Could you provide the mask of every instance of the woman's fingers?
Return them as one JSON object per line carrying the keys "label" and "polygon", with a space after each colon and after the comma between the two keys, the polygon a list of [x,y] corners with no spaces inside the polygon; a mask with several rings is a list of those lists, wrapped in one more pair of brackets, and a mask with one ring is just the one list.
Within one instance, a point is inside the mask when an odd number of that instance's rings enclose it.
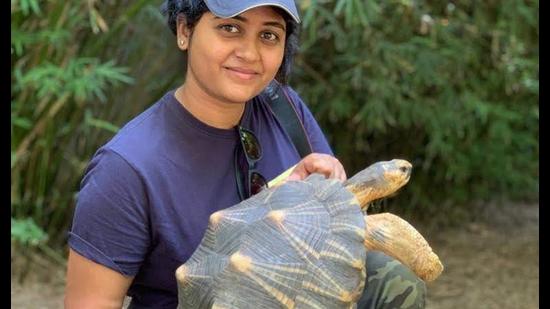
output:
{"label": "woman's fingers", "polygon": [[328,154],[312,153],[301,160],[296,166],[288,178],[288,180],[302,180],[311,174],[316,173],[323,174],[327,178],[332,178],[345,181],[347,178],[343,165],[334,157]]}

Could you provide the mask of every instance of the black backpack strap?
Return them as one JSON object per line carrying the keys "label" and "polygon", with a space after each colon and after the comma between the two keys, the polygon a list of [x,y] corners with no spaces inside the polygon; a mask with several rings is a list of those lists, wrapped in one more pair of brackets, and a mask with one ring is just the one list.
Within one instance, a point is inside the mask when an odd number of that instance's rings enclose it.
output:
{"label": "black backpack strap", "polygon": [[268,101],[272,111],[291,139],[301,158],[302,158],[311,153],[312,153],[312,148],[302,123],[289,95],[285,91],[284,87],[274,80],[266,87],[265,92],[269,99]]}

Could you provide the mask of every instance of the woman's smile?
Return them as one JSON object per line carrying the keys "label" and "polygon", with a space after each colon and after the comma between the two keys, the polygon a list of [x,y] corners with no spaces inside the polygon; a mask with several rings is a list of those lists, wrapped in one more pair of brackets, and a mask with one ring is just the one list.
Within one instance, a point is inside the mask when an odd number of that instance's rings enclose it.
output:
{"label": "woman's smile", "polygon": [[247,82],[245,81],[250,81],[259,77],[259,72],[255,70],[242,67],[234,66],[227,66],[223,68],[230,74],[228,75],[237,81],[237,82],[242,81]]}

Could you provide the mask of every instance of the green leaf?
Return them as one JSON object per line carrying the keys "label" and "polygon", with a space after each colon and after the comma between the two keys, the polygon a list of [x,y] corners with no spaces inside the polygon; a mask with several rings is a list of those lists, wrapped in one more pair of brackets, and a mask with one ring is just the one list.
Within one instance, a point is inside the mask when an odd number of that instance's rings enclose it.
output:
{"label": "green leaf", "polygon": [[[19,0],[18,6],[22,12],[24,16],[28,16],[31,12],[37,15],[40,13],[40,7],[38,1],[39,0]],[[14,4],[14,1],[12,1],[12,8]]]}
{"label": "green leaf", "polygon": [[85,123],[90,126],[106,130],[112,133],[117,133],[120,129],[119,127],[107,121],[96,118],[93,117],[90,111],[87,110],[85,116]]}
{"label": "green leaf", "polygon": [[16,219],[12,217],[11,220],[11,238],[16,241],[24,245],[28,245],[35,246],[42,242],[46,241],[48,237],[44,231],[38,226],[36,224],[32,218]]}
{"label": "green leaf", "polygon": [[29,119],[21,117],[13,116],[11,117],[11,121],[13,125],[24,129],[28,129],[32,127],[32,123]]}

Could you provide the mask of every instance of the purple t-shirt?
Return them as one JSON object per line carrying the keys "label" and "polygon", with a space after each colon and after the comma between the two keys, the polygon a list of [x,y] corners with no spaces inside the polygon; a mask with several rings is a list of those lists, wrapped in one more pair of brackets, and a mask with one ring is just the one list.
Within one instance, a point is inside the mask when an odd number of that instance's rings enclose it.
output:
{"label": "purple t-shirt", "polygon": [[[82,181],[68,242],[72,249],[89,259],[128,276],[135,276],[127,294],[132,297],[131,308],[175,308],[177,304],[177,285],[174,271],[189,258],[201,241],[211,213],[240,203],[235,177],[234,150],[239,141],[236,129],[219,129],[204,124],[189,113],[175,98],[173,90],[164,95],[160,100],[128,123],[107,143],[97,151],[88,166]],[[255,133],[263,150],[263,156],[257,166],[260,173],[269,181],[299,161],[300,157],[289,138],[262,97],[258,96],[246,104],[241,124]],[[287,88],[296,105],[314,152],[333,154],[330,147],[308,108],[291,88]]]}

